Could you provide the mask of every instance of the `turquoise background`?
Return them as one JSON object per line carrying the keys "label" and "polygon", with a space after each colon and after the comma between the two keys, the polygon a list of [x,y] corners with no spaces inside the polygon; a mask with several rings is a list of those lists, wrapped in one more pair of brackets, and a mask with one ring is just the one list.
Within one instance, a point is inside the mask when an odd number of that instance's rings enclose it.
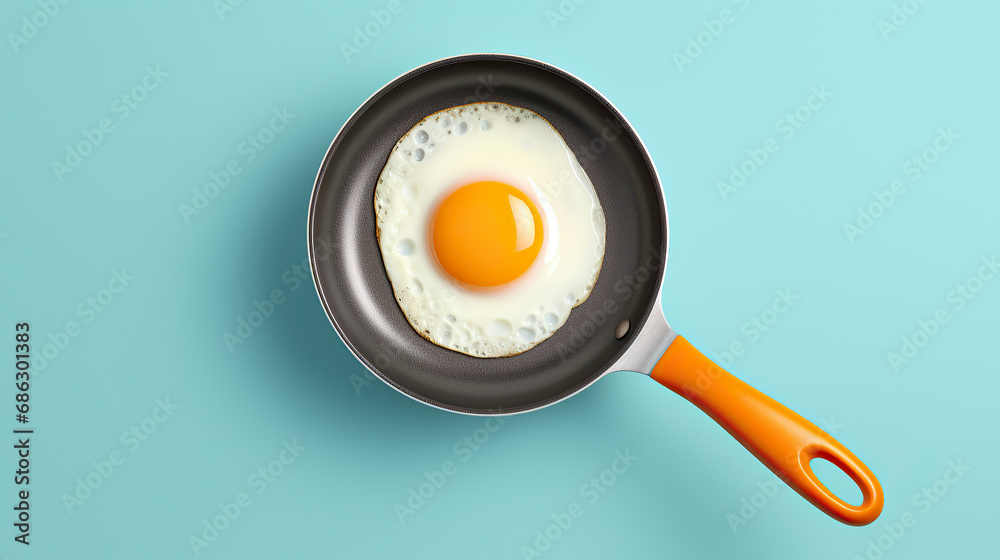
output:
{"label": "turquoise background", "polygon": [[[1000,51],[995,29],[1000,3],[985,1],[703,2],[560,2],[456,3],[400,0],[402,9],[349,62],[341,50],[387,1],[244,3],[220,15],[213,3],[72,2],[43,19],[44,2],[6,2],[2,8],[0,174],[0,357],[8,376],[0,385],[0,432],[13,428],[14,323],[30,320],[36,366],[31,384],[31,547],[13,543],[13,435],[0,441],[0,558],[195,558],[190,539],[244,491],[252,501],[197,558],[520,558],[559,513],[578,501],[584,513],[541,554],[546,558],[976,558],[993,557],[1000,458],[995,442],[1000,279],[990,281],[960,310],[947,297],[999,251]],[[769,472],[700,411],[639,374],[612,374],[569,401],[486,428],[485,419],[451,414],[416,403],[367,376],[328,324],[310,280],[291,282],[306,255],[305,219],[315,171],[339,126],[374,90],[408,69],[438,58],[469,52],[507,52],[539,58],[573,72],[607,95],[634,124],[659,167],[671,220],[671,251],[662,304],[673,327],[714,358],[738,340],[747,350],[731,367],[736,374],[830,430],[877,472],[887,494],[884,514],[874,525],[856,529],[832,521],[784,486],[773,490]],[[772,136],[780,147],[743,187],[723,200],[716,184]],[[51,166],[106,117],[116,128],[60,182]],[[852,244],[843,229],[898,178],[908,189]],[[908,363],[894,371],[888,356],[941,308],[950,319]],[[394,508],[447,460],[458,470],[403,524]],[[222,337],[277,288],[284,302],[231,353]],[[242,171],[187,224],[179,208],[233,159]],[[757,341],[741,330],[786,287],[800,298]],[[639,458],[591,505],[580,487],[612,465],[616,450]],[[294,117],[251,162],[238,148],[285,107]],[[821,85],[834,94],[788,139],[777,127]],[[915,182],[906,162],[932,145],[942,126],[959,137]],[[76,487],[116,452],[125,460],[81,504],[66,506]],[[143,82],[147,66],[167,74],[123,120],[113,101]],[[121,435],[153,415],[159,398],[178,406],[135,450]],[[688,64],[675,59],[726,8],[728,23]],[[263,491],[254,473],[282,457],[283,441],[305,447]],[[85,310],[123,267],[134,279],[98,313]],[[42,368],[37,358],[70,320],[80,332]],[[45,22],[26,43],[10,39],[32,18]],[[953,484],[942,482],[951,461],[970,468]],[[895,7],[912,11],[895,31],[885,27]],[[934,485],[943,495],[934,504],[913,496]],[[474,453],[462,437],[490,436]],[[915,527],[893,526],[912,514]]]}

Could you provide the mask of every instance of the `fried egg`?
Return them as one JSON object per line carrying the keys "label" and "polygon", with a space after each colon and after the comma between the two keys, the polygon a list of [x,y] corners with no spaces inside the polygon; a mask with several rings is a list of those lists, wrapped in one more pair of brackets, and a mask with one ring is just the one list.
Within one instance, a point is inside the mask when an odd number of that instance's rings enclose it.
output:
{"label": "fried egg", "polygon": [[559,133],[541,116],[529,110],[500,103],[473,103],[433,113],[416,124],[395,144],[375,188],[376,233],[385,269],[396,299],[408,322],[421,336],[442,347],[481,358],[517,355],[549,337],[566,322],[571,310],[585,301],[596,283],[605,251],[605,218],[593,184]]}

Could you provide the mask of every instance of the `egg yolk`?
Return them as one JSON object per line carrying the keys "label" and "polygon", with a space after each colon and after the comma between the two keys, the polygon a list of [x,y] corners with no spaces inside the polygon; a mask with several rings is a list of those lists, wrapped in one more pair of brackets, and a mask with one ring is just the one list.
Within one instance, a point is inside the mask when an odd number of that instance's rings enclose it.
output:
{"label": "egg yolk", "polygon": [[473,287],[490,288],[502,285],[519,277],[529,268],[539,253],[543,238],[541,217],[535,205],[523,192],[505,183],[485,181],[465,185],[447,196],[439,205],[431,221],[430,242],[436,261],[445,272],[460,283]]}

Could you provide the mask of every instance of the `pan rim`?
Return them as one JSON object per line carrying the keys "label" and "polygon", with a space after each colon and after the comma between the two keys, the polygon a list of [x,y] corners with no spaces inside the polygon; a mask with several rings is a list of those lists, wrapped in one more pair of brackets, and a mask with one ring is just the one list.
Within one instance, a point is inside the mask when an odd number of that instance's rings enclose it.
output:
{"label": "pan rim", "polygon": [[[608,374],[634,346],[640,334],[647,326],[655,306],[662,306],[662,289],[669,249],[669,218],[659,173],[645,143],[632,124],[616,105],[590,84],[576,75],[550,63],[535,58],[507,53],[467,53],[436,59],[407,70],[386,83],[366,98],[341,125],[327,149],[317,172],[310,198],[307,223],[307,248],[311,274],[317,295],[328,319],[340,339],[362,365],[376,377],[393,389],[417,402],[445,411],[470,416],[511,416],[549,407],[577,394]],[[320,283],[315,247],[314,228],[317,202],[323,174],[331,160],[331,155],[349,125],[354,123],[359,113],[369,108],[373,101],[411,77],[446,64],[478,59],[483,58],[524,63],[553,72],[578,86],[610,109],[636,141],[657,187],[657,199],[663,219],[662,261],[655,277],[656,286],[641,319],[618,357],[589,379],[561,395],[532,404],[510,409],[478,409],[449,405],[428,399],[399,385],[384,375],[360,353],[348,339],[330,308]]]}

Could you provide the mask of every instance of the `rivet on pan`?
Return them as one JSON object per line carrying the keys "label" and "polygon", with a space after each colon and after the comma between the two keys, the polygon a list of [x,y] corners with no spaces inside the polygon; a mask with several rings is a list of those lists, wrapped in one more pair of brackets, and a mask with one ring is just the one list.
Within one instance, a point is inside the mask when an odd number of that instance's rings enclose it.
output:
{"label": "rivet on pan", "polygon": [[620,340],[628,333],[630,325],[630,321],[626,318],[621,320],[617,325],[615,329],[615,338]]}

